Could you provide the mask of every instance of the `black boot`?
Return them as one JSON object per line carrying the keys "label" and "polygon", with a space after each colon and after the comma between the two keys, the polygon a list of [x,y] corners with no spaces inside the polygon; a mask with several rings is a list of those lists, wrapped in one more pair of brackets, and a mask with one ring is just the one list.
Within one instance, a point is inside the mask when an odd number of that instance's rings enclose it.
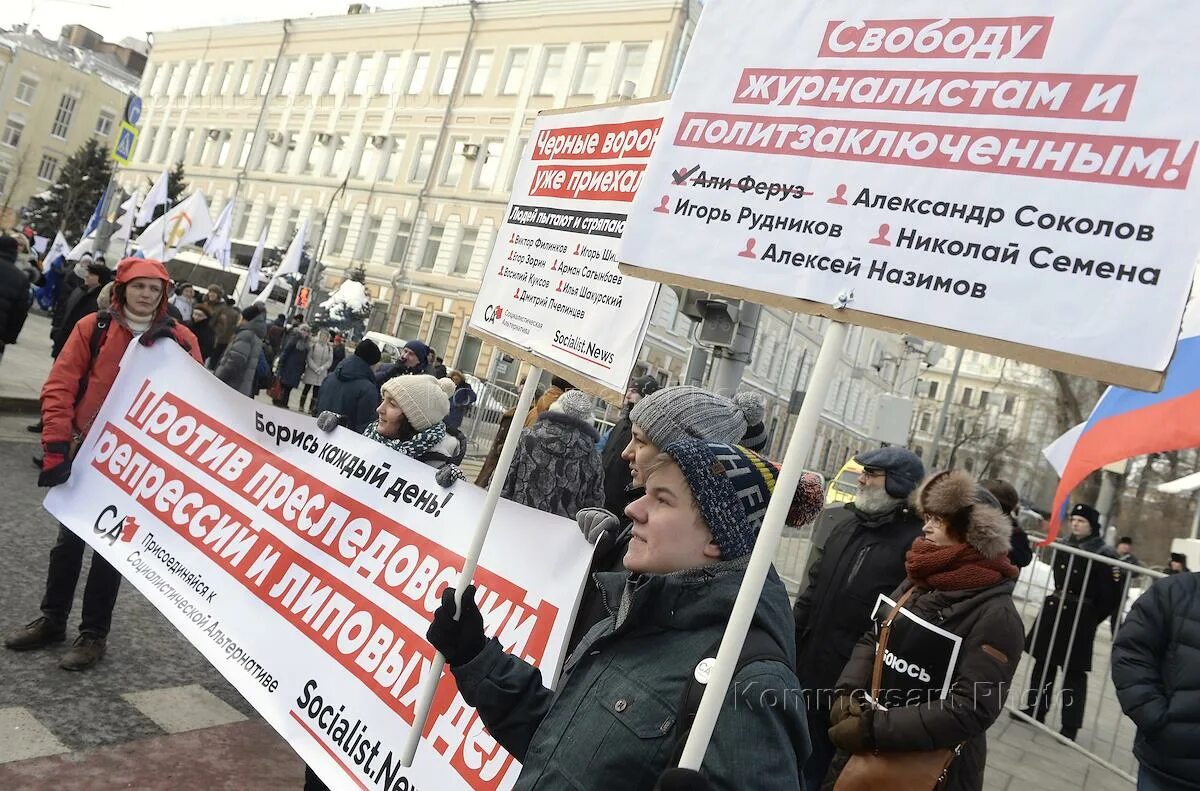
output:
{"label": "black boot", "polygon": [[40,420],[36,423],[27,426],[27,431],[40,434],[44,429],[43,422],[44,421]]}

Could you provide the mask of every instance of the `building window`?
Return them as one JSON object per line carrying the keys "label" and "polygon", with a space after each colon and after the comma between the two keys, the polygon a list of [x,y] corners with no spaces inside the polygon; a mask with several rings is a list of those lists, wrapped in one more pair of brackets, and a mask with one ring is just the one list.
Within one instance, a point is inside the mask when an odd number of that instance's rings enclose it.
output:
{"label": "building window", "polygon": [[454,88],[461,62],[461,53],[455,52],[447,52],[443,58],[438,84],[437,95],[442,96],[448,96],[453,93]]}
{"label": "building window", "polygon": [[235,216],[237,216],[236,225],[232,237],[238,239],[244,239],[248,230],[249,221],[251,216],[251,205],[244,203],[240,212],[235,209]]}
{"label": "building window", "polygon": [[648,44],[627,44],[622,47],[618,70],[617,69],[618,78],[614,87],[614,93],[619,93],[626,80],[635,83],[636,88],[634,95],[647,95],[648,91],[640,83],[642,72],[647,58]]}
{"label": "building window", "polygon": [[148,162],[152,159],[154,143],[157,130],[153,127],[147,127],[143,132],[138,147],[138,160],[144,162]]}
{"label": "building window", "polygon": [[28,105],[32,103],[36,90],[38,82],[36,79],[28,76],[21,76],[15,96],[17,102]]}
{"label": "building window", "polygon": [[463,229],[460,243],[453,268],[453,274],[464,275],[468,273],[473,259],[478,239],[478,229]]}
{"label": "building window", "polygon": [[980,393],[979,404],[978,404],[980,408],[985,408],[988,404],[990,392],[985,390],[981,390]]}
{"label": "building window", "polygon": [[928,397],[932,399],[937,397],[938,391],[938,381],[930,381],[928,384]]}
{"label": "building window", "polygon": [[420,338],[420,330],[423,319],[423,310],[415,308],[410,308],[406,307],[401,309],[399,320],[396,332],[397,336],[406,340]]}
{"label": "building window", "polygon": [[289,132],[285,132],[281,141],[282,154],[278,168],[278,172],[285,173],[289,170],[293,156],[297,146],[295,133]]}
{"label": "building window", "polygon": [[549,47],[544,50],[542,65],[534,91],[536,95],[551,96],[557,92],[561,78],[565,59],[565,47]]}
{"label": "building window", "polygon": [[192,71],[192,64],[186,61],[181,62],[176,70],[172,87],[169,94],[178,97],[183,95],[189,82]]}
{"label": "building window", "polygon": [[359,60],[357,72],[355,72],[352,90],[353,95],[368,96],[371,92],[371,81],[373,74],[373,58],[367,57],[363,57]]}
{"label": "building window", "polygon": [[1007,443],[1008,439],[1008,430],[1005,428],[999,428],[996,435],[997,445],[1003,446]]}
{"label": "building window", "polygon": [[448,353],[450,338],[454,324],[454,317],[446,314],[437,314],[433,318],[428,338],[429,346],[440,356],[445,357]]}
{"label": "building window", "polygon": [[335,60],[332,75],[327,93],[332,94],[344,94],[347,89],[347,80],[349,64],[349,58],[346,56],[338,56]]}
{"label": "building window", "polygon": [[217,95],[222,96],[228,96],[232,88],[234,74],[236,66],[236,62],[228,61],[220,64],[220,76],[218,80],[214,80],[217,85]]}
{"label": "building window", "polygon": [[352,217],[352,212],[345,211],[340,214],[338,223],[334,231],[329,247],[329,251],[331,255],[344,255],[347,241],[349,236],[349,230]]}
{"label": "building window", "polygon": [[232,144],[232,132],[228,130],[222,130],[217,153],[216,164],[217,167],[225,167],[228,161],[230,151]]}
{"label": "building window", "polygon": [[386,162],[384,168],[383,178],[388,181],[393,182],[399,178],[401,166],[404,157],[405,149],[405,140],[392,135],[388,151]]}
{"label": "building window", "polygon": [[250,157],[254,140],[254,131],[248,131],[243,136],[236,166],[240,169],[245,168],[250,169]]}
{"label": "building window", "polygon": [[300,208],[290,210],[285,226],[283,239],[284,243],[288,243],[295,237],[300,221]]}
{"label": "building window", "polygon": [[514,157],[505,180],[505,188],[508,192],[512,190],[516,174],[519,168],[523,154],[530,140],[526,137],[520,139],[517,150],[518,156]]}
{"label": "building window", "polygon": [[48,154],[43,154],[37,173],[37,178],[46,181],[53,181],[58,168],[59,162],[57,158]]}
{"label": "building window", "polygon": [[416,53],[414,55],[407,82],[406,93],[409,95],[416,95],[421,93],[424,89],[428,74],[430,58],[430,53]]}
{"label": "building window", "polygon": [[331,143],[333,150],[327,175],[341,178],[345,178],[348,173],[348,169],[349,165],[347,159],[348,155],[345,135],[334,135]]}
{"label": "building window", "polygon": [[455,368],[465,373],[474,374],[477,366],[482,344],[481,339],[468,335],[463,336],[455,364]]}
{"label": "building window", "polygon": [[106,137],[111,134],[113,125],[115,118],[111,113],[102,111],[98,116],[95,130],[95,134],[102,137]]}
{"label": "building window", "polygon": [[443,225],[437,224],[431,224],[420,263],[418,268],[423,271],[430,271],[434,268],[441,246],[445,229]]}
{"label": "building window", "polygon": [[252,61],[248,60],[241,61],[241,68],[239,76],[238,91],[238,96],[245,96],[249,93],[252,75]]}
{"label": "building window", "polygon": [[928,431],[931,421],[931,413],[925,412],[920,415],[919,431]]}
{"label": "building window", "polygon": [[0,194],[4,193],[6,189],[9,176],[9,171],[0,169]]}
{"label": "building window", "polygon": [[77,104],[77,98],[70,94],[64,94],[61,98],[53,125],[51,131],[51,136],[58,138],[63,139],[67,136],[72,118]]}
{"label": "building window", "polygon": [[320,61],[310,60],[305,71],[302,93],[315,99],[325,93],[322,89],[318,74],[318,70],[320,66]]}
{"label": "building window", "polygon": [[402,264],[406,255],[412,231],[412,222],[400,219],[397,224],[395,233],[389,255],[389,262],[395,264]]}
{"label": "building window", "polygon": [[194,75],[194,89],[190,93],[197,96],[202,95],[206,96],[210,94],[212,86],[217,70],[212,64],[206,62],[199,65]]}
{"label": "building window", "polygon": [[357,257],[368,261],[372,259],[378,240],[382,221],[381,217],[375,216],[367,216],[365,220],[358,248]]}
{"label": "building window", "polygon": [[354,167],[353,178],[357,179],[372,180],[378,178],[381,154],[380,148],[371,141],[372,136],[368,135],[364,139],[361,154],[357,159]]}
{"label": "building window", "polygon": [[477,166],[475,184],[476,189],[489,190],[495,189],[499,168],[503,151],[503,141],[499,139],[490,139],[483,142]]}
{"label": "building window", "polygon": [[960,403],[965,406],[972,406],[973,388],[965,387],[962,392]]}
{"label": "building window", "polygon": [[427,179],[431,170],[436,146],[436,138],[428,136],[420,137],[417,151],[414,158],[410,175],[410,181],[417,182],[422,182]]}
{"label": "building window", "polygon": [[1016,396],[1011,394],[1005,396],[1003,411],[1004,414],[1013,415],[1015,407]]}
{"label": "building window", "polygon": [[275,62],[271,60],[264,61],[264,67],[260,73],[256,93],[257,95],[262,96],[266,95],[270,89],[275,67]]}
{"label": "building window", "polygon": [[502,80],[500,95],[516,95],[520,90],[524,80],[526,70],[528,66],[529,50],[524,48],[509,49]]}
{"label": "building window", "polygon": [[605,51],[604,45],[590,45],[582,47],[579,64],[575,77],[572,93],[578,95],[594,95],[598,92]]}
{"label": "building window", "polygon": [[281,94],[289,96],[295,96],[299,88],[299,79],[300,63],[298,58],[289,58],[287,62],[287,66],[283,83],[281,89]]}
{"label": "building window", "polygon": [[483,95],[489,78],[494,56],[492,51],[479,51],[474,54],[469,80],[465,91],[465,95]]}
{"label": "building window", "polygon": [[446,157],[443,166],[440,181],[441,186],[452,187],[457,187],[461,179],[465,164],[465,158],[463,154],[463,146],[468,142],[466,138],[455,137],[450,139],[450,155]]}
{"label": "building window", "polygon": [[379,92],[386,95],[391,95],[397,93],[401,74],[402,58],[398,55],[387,56],[381,87]]}

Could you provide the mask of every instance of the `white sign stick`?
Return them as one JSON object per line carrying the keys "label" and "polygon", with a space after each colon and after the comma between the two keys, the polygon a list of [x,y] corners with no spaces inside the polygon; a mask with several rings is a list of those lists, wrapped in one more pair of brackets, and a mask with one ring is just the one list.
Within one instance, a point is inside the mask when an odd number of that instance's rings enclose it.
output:
{"label": "white sign stick", "polygon": [[831,322],[825,334],[805,399],[798,416],[768,508],[731,614],[708,682],[679,763],[680,768],[699,770],[726,695],[768,572],[777,553],[784,521],[814,439],[821,410],[834,378],[834,369],[847,332],[847,324]]}
{"label": "white sign stick", "polygon": [[[470,546],[464,558],[464,565],[457,582],[455,590],[456,621],[461,614],[461,602],[464,588],[471,582],[505,481],[535,392],[543,370],[535,366],[529,370],[482,508]],[[422,681],[412,727],[400,754],[400,764],[405,767],[410,767],[420,742],[444,668],[445,658],[440,652],[435,655],[429,671]]]}

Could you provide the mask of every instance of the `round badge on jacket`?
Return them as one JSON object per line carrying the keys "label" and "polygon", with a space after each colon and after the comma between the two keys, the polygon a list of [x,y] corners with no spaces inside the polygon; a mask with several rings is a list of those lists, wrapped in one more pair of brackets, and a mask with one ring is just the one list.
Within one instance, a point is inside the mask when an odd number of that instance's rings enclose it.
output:
{"label": "round badge on jacket", "polygon": [[705,658],[697,665],[694,671],[694,676],[697,682],[703,684],[707,684],[716,661],[716,658]]}

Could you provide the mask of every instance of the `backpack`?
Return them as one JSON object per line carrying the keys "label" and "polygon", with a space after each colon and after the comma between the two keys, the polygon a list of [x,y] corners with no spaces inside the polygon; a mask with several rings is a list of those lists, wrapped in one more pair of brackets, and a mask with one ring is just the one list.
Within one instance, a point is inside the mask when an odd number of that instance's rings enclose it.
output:
{"label": "backpack", "polygon": [[[681,757],[707,685],[697,680],[695,670],[688,677],[680,699],[676,724],[677,741],[667,766],[676,767]],[[752,624],[746,636],[734,670],[733,679],[747,666],[758,661],[776,661],[785,665],[789,670],[793,669],[783,649],[766,631]],[[716,658],[721,640],[717,639],[702,656],[706,658]]]}
{"label": "backpack", "polygon": [[107,310],[98,310],[95,315],[97,319],[89,341],[90,357],[91,361],[81,376],[76,398],[76,403],[81,402],[87,390],[88,380],[93,364],[97,357],[104,337],[111,322],[111,313]]}

